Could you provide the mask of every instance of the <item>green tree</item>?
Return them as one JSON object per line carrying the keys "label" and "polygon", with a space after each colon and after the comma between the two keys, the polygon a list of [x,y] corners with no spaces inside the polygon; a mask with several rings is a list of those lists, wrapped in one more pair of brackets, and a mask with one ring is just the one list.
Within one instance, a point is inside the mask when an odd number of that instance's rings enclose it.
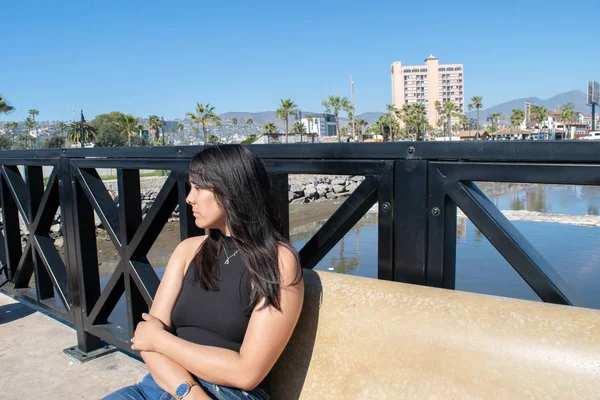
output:
{"label": "green tree", "polygon": [[160,131],[162,127],[162,123],[159,117],[155,115],[150,115],[147,121],[147,126],[155,141],[158,141],[160,138]]}
{"label": "green tree", "polygon": [[97,135],[96,142],[97,147],[119,147],[126,146],[128,142],[124,135],[117,131],[108,131],[101,135]]}
{"label": "green tree", "polygon": [[304,123],[297,121],[299,122],[295,122],[293,126],[292,125],[291,133],[296,134],[304,134],[307,132],[306,127]]}
{"label": "green tree", "polygon": [[90,123],[96,130],[99,136],[101,136],[107,133],[119,133],[121,129],[119,125],[125,115],[126,114],[116,111],[114,111],[107,114],[100,114],[95,117]]}
{"label": "green tree", "polygon": [[203,131],[203,139],[205,144],[209,143],[208,142],[208,135],[207,126],[213,123],[215,123],[220,119],[218,115],[213,111],[216,109],[208,104],[204,105],[197,102],[197,106],[195,112],[188,112],[186,115],[191,119],[192,123],[196,124],[201,126]]}
{"label": "green tree", "polygon": [[0,138],[0,150],[10,150],[12,147],[12,142],[10,138],[6,135],[1,135]]}
{"label": "green tree", "polygon": [[336,130],[338,138],[338,142],[341,142],[341,134],[339,122],[339,110],[349,111],[352,109],[351,105],[349,101],[346,97],[341,98],[339,95],[330,95],[327,99],[322,101],[322,104],[325,108],[326,113],[333,113],[336,121]]}
{"label": "green tree", "polygon": [[442,106],[439,100],[437,100],[434,102],[434,106],[436,111],[436,116],[437,126],[435,127],[440,127],[441,125],[441,114]]}
{"label": "green tree", "polygon": [[219,140],[219,137],[216,135],[210,135],[208,138],[208,144],[214,145],[218,144]]}
{"label": "green tree", "polygon": [[[398,114],[398,110],[394,105],[388,104],[386,106],[386,110],[388,113],[389,118],[388,119],[391,124],[392,119],[393,119],[392,115],[395,116]],[[395,141],[395,138],[393,132],[390,140]],[[391,125],[389,126],[390,132],[392,132],[392,130]]]}
{"label": "green tree", "polygon": [[28,132],[27,133],[30,137],[31,135],[31,131],[35,125],[35,124],[32,118],[31,117],[27,117],[24,122],[24,125]]}
{"label": "green tree", "polygon": [[532,112],[532,120],[538,125],[539,133],[541,133],[544,126],[544,122],[546,121],[548,113],[548,111],[545,107],[541,106],[534,106]]}
{"label": "green tree", "polygon": [[416,140],[424,140],[424,137],[426,129],[426,119],[427,111],[426,107],[424,103],[414,103],[412,113],[414,117],[414,122],[416,125],[416,130],[417,134],[416,136]]}
{"label": "green tree", "polygon": [[185,128],[183,123],[182,122],[178,122],[177,125],[177,131],[182,132],[184,129]]}
{"label": "green tree", "polygon": [[117,123],[120,130],[121,135],[128,138],[128,145],[130,146],[132,145],[131,138],[133,136],[138,136],[139,128],[138,123],[139,125],[138,118],[132,115],[123,115],[120,122]]}
{"label": "green tree", "polygon": [[5,126],[5,130],[6,134],[5,135],[3,135],[8,137],[9,131],[10,133],[10,137],[12,138],[13,148],[15,144],[15,132],[18,127],[18,123],[16,122],[8,122],[4,125]]}
{"label": "green tree", "polygon": [[37,126],[35,118],[38,114],[39,116],[39,111],[36,109],[30,109],[28,112],[32,118],[33,122],[33,127],[35,131],[36,142],[38,146],[36,147],[39,147],[39,138]]}
{"label": "green tree", "polygon": [[236,118],[232,118],[232,123],[234,127],[234,134],[237,133],[235,132],[238,124],[238,119]]}
{"label": "green tree", "polygon": [[517,127],[521,125],[525,118],[524,111],[520,109],[513,109],[510,118],[511,124],[513,127]]}
{"label": "green tree", "polygon": [[246,121],[246,124],[249,125],[253,125],[254,123],[253,119],[252,118],[248,118]]}
{"label": "green tree", "polygon": [[458,108],[455,104],[450,102],[446,102],[443,106],[443,112],[446,118],[446,125],[447,129],[448,137],[451,141],[452,131],[452,120],[451,122],[452,117],[461,115],[458,112]]}
{"label": "green tree", "polygon": [[27,149],[31,148],[34,142],[34,138],[31,135],[27,134],[21,134],[23,135],[18,135],[16,141],[16,148],[19,149]]}
{"label": "green tree", "polygon": [[475,107],[476,113],[476,137],[478,137],[479,131],[479,110],[483,108],[482,97],[483,96],[473,96],[471,100],[471,104],[474,109]]}
{"label": "green tree", "polygon": [[567,103],[566,105],[561,107],[560,110],[560,120],[563,122],[565,130],[565,139],[569,137],[567,130],[567,122],[571,122],[577,117],[577,113],[574,110],[574,104],[572,103]]}
{"label": "green tree", "polygon": [[358,136],[358,140],[362,141],[364,140],[363,136],[364,128],[368,126],[368,122],[364,119],[360,117],[359,117],[355,119],[355,127],[357,130]]}
{"label": "green tree", "polygon": [[64,135],[64,132],[67,127],[67,124],[64,122],[59,122],[57,125],[58,130],[59,130],[61,135]]}
{"label": "green tree", "polygon": [[7,114],[12,113],[15,109],[14,107],[9,104],[8,100],[1,95],[0,96],[0,114]]}
{"label": "green tree", "polygon": [[[67,132],[68,140],[72,143],[76,144],[81,143],[81,121],[74,121],[69,123],[67,127]],[[86,121],[83,123],[84,143],[90,143],[96,140],[97,131],[96,128]]]}
{"label": "green tree", "polygon": [[45,141],[44,146],[46,148],[64,148],[65,146],[65,141],[66,143],[64,136],[58,135],[54,135],[49,138],[49,139]]}
{"label": "green tree", "polygon": [[289,115],[297,115],[298,111],[298,106],[290,99],[281,99],[280,107],[276,111],[276,115],[278,119],[285,121],[285,131],[286,143],[288,143],[289,123]]}
{"label": "green tree", "polygon": [[263,125],[263,131],[262,129],[263,134],[276,134],[277,132],[277,128],[273,122],[268,122]]}

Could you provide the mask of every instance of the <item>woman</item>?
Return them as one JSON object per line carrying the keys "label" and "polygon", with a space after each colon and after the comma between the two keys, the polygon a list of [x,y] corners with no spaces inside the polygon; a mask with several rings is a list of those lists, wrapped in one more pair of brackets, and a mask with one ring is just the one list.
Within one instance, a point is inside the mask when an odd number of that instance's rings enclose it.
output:
{"label": "woman", "polygon": [[191,206],[197,227],[208,229],[208,235],[186,239],[177,246],[170,259],[150,311],[137,326],[131,348],[139,351],[150,372],[139,384],[124,388],[105,397],[110,400],[119,399],[268,399],[267,394],[259,386],[268,374],[287,344],[299,317],[304,295],[302,272],[296,251],[276,229],[276,222],[272,209],[271,184],[263,162],[251,149],[237,145],[212,146],[193,157],[189,165],[190,192],[185,201]]}

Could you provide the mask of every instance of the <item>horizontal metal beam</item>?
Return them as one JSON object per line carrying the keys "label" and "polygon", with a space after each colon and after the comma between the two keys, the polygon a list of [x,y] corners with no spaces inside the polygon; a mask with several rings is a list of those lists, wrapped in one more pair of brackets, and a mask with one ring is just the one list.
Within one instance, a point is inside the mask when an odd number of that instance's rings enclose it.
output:
{"label": "horizontal metal beam", "polygon": [[[497,161],[530,162],[545,162],[549,160],[560,163],[579,163],[600,162],[600,142],[578,141],[489,141],[449,142],[424,142],[344,143],[309,143],[254,145],[249,146],[261,157],[267,159],[326,159],[333,160],[356,159],[402,159],[439,160],[462,160],[492,162]],[[203,149],[203,146],[167,146],[165,147],[113,147],[109,148],[17,150],[0,151],[0,160],[5,159],[7,164],[14,163],[13,159],[20,159],[18,164],[23,164],[23,160],[40,158],[49,159],[61,157],[78,158],[92,157],[119,158],[190,158]]]}
{"label": "horizontal metal beam", "polygon": [[166,159],[156,158],[138,157],[134,159],[112,158],[92,158],[72,159],[72,165],[78,168],[85,168],[130,169],[142,169],[165,170],[170,170],[178,168],[183,168],[187,170],[189,160],[178,158]]}
{"label": "horizontal metal beam", "polygon": [[276,172],[292,174],[325,174],[348,175],[377,175],[382,169],[391,165],[391,161],[373,161],[369,160],[365,161],[357,160],[340,160],[336,161],[330,160],[297,160],[275,159],[266,159],[264,162],[269,172]]}
{"label": "horizontal metal beam", "polygon": [[431,167],[437,169],[443,176],[460,180],[471,181],[510,182],[525,183],[580,185],[600,185],[600,164],[543,164],[539,163],[529,164],[499,163],[464,163],[437,162],[429,163]]}

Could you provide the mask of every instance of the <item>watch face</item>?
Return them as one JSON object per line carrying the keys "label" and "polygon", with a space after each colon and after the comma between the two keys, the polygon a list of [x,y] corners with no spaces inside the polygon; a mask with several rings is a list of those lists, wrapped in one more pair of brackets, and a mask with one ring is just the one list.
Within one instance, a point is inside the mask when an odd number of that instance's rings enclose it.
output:
{"label": "watch face", "polygon": [[175,391],[176,396],[180,398],[184,396],[188,393],[190,389],[190,385],[187,383],[183,383],[177,387],[176,392]]}

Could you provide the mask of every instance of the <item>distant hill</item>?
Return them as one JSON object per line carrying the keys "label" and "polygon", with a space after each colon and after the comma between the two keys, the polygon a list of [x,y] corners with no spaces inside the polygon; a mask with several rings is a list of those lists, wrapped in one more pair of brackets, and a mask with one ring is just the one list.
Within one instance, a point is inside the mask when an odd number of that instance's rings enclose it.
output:
{"label": "distant hill", "polygon": [[[591,108],[586,105],[586,95],[583,91],[577,90],[571,91],[556,95],[548,99],[543,100],[536,97],[530,97],[518,99],[503,103],[480,111],[480,122],[484,122],[489,114],[497,112],[501,112],[508,121],[513,109],[525,109],[525,102],[530,101],[536,105],[543,106],[550,110],[556,110],[559,105],[564,105],[568,103],[573,103],[576,111],[579,111],[585,113],[591,113]],[[474,109],[471,115],[475,119],[475,113]],[[483,101],[485,105],[485,96]]]}

